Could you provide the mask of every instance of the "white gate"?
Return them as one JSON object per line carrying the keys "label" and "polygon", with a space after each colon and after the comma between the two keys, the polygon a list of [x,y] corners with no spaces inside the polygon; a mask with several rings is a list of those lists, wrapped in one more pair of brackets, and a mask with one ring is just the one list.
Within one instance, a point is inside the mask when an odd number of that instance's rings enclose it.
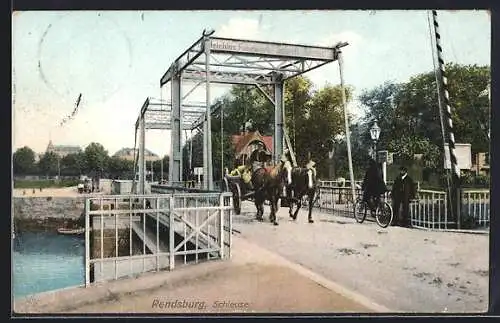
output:
{"label": "white gate", "polygon": [[173,270],[178,263],[186,265],[206,260],[229,258],[231,254],[232,206],[232,193],[176,193],[173,194],[125,195],[103,196],[87,198],[85,205],[85,278],[86,286],[93,282],[106,281],[139,274],[145,272],[166,269]]}

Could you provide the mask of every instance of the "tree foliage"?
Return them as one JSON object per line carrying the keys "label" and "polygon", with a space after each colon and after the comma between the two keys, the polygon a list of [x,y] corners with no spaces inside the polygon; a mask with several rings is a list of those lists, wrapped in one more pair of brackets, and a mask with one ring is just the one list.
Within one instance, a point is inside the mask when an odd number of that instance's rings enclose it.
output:
{"label": "tree foliage", "polygon": [[[68,154],[61,158],[56,154],[52,152],[43,154],[38,163],[34,163],[34,151],[28,147],[19,148],[13,155],[13,160],[14,174],[18,175],[35,174],[46,176],[54,176],[59,174],[60,169],[60,176],[77,176],[81,175],[96,176],[103,176],[111,178],[130,179],[134,178],[134,161],[116,157],[110,157],[106,149],[100,143],[90,143],[83,152],[75,154]],[[164,179],[168,178],[169,162],[169,155],[163,157],[161,162],[159,161],[153,162],[153,168],[155,180],[161,179],[161,163],[163,163],[163,167]],[[146,169],[150,170],[150,164],[148,161]]]}
{"label": "tree foliage", "polygon": [[[415,154],[422,154],[424,167],[442,170],[443,160],[443,139],[436,81],[434,72],[429,72],[416,75],[407,82],[400,84],[386,83],[374,89],[364,92],[359,98],[367,109],[366,118],[362,121],[370,125],[376,119],[382,131],[379,141],[379,149],[385,148],[395,152],[400,160],[407,163],[412,163]],[[456,143],[471,143],[472,153],[488,151],[489,139],[487,135],[490,111],[488,97],[480,94],[488,85],[490,78],[489,66],[447,64],[446,69],[454,129],[454,135]],[[364,136],[369,138],[369,131],[367,127]],[[444,139],[446,142],[448,137],[446,133]]]}
{"label": "tree foliage", "polygon": [[69,154],[61,158],[60,165],[61,171],[61,175],[70,176],[80,175],[82,173],[80,167],[79,168],[80,165],[78,159],[81,156],[78,154]]}
{"label": "tree foliage", "polygon": [[[404,84],[385,83],[361,94],[359,98],[366,110],[365,118],[355,124],[351,124],[350,133],[352,156],[355,175],[358,179],[362,174],[369,157],[368,153],[371,142],[369,130],[375,119],[382,130],[378,144],[379,150],[386,149],[395,153],[399,161],[412,164],[415,154],[421,155],[422,165],[428,169],[443,169],[443,142],[435,77],[433,71],[416,75]],[[319,177],[326,178],[328,171],[328,140],[335,138],[334,151],[336,176],[348,177],[348,168],[341,86],[327,85],[316,91],[307,77],[300,76],[285,81],[285,127],[300,165],[304,165],[310,156],[316,163]],[[220,99],[223,108],[212,115],[212,160],[215,181],[221,177],[221,146],[223,151],[224,167],[234,168],[234,149],[231,137],[245,129],[245,124],[250,121],[250,130],[258,130],[263,135],[274,135],[274,108],[267,98],[255,87],[235,85],[228,94]],[[489,146],[488,130],[490,109],[487,95],[481,94],[490,82],[490,72],[487,66],[447,64],[446,68],[448,79],[448,86],[453,115],[454,133],[457,143],[471,143],[473,153],[487,151]],[[91,143],[79,154],[65,156],[60,160],[61,174],[70,175],[106,172],[119,176],[132,171],[133,163],[111,157],[100,143]],[[35,154],[28,146],[17,150],[13,156],[14,174],[27,174],[31,172],[39,172],[44,175],[57,175],[57,155],[50,153],[43,154],[39,162],[35,164]],[[183,147],[183,177],[187,179],[191,167],[203,167],[203,133],[195,131]],[[169,155],[162,158],[164,178],[168,178],[169,168]],[[154,165],[155,178],[159,180],[161,164],[157,161]],[[348,102],[352,99],[353,88],[345,88]],[[271,88],[263,87],[270,97],[274,96]],[[221,113],[223,117],[223,129],[221,129]]]}
{"label": "tree foliage", "polygon": [[[325,146],[327,139],[344,133],[344,118],[340,87],[328,85],[317,91],[313,90],[311,81],[307,78],[302,76],[286,80],[284,97],[285,103],[285,129],[288,134],[299,164],[305,165],[310,157],[316,162],[320,174],[324,174],[327,169],[326,161],[328,152]],[[228,94],[220,100],[222,108],[212,115],[212,157],[215,180],[221,177],[221,145],[223,145],[223,151],[224,167],[230,168],[234,167],[235,152],[231,137],[245,130],[246,122],[250,126],[246,130],[253,131],[257,130],[263,135],[274,135],[274,107],[261,91],[254,87],[235,85]],[[203,134],[200,132],[187,141],[183,149],[185,173],[187,172],[189,156],[189,144],[193,144],[192,163],[193,167],[203,167]],[[352,89],[347,88],[347,100],[351,99]],[[221,110],[223,114],[223,132],[221,141]],[[273,97],[271,89],[263,87],[263,90]]]}
{"label": "tree foliage", "polygon": [[133,169],[134,167],[134,161],[125,159],[119,157],[113,156],[108,159],[107,170],[111,178],[129,179],[133,179],[134,175]]}
{"label": "tree foliage", "polygon": [[[163,178],[164,180],[168,180],[169,172],[169,156],[167,155],[165,156],[159,160],[153,162],[153,169],[154,175],[153,173],[154,179],[155,181],[159,181],[162,177],[162,173],[163,174]],[[149,165],[148,163],[148,167],[150,167]],[[163,168],[162,166],[163,163]]]}
{"label": "tree foliage", "polygon": [[39,169],[41,173],[42,174],[46,176],[53,176],[57,174],[58,174],[58,162],[59,158],[58,155],[53,152],[46,152],[40,159],[38,165]]}
{"label": "tree foliage", "polygon": [[30,148],[26,146],[18,149],[14,152],[13,157],[13,172],[16,174],[29,174],[35,171],[35,152]]}
{"label": "tree foliage", "polygon": [[[317,164],[319,174],[325,176],[327,168],[328,149],[326,143],[328,139],[340,136],[345,135],[344,116],[344,112],[341,97],[341,87],[328,85],[323,88],[313,93],[310,103],[309,114],[304,125],[298,132],[297,149],[298,162],[303,165],[309,160],[309,154]],[[347,87],[346,94],[348,102],[351,100],[351,90]]]}
{"label": "tree foliage", "polygon": [[109,157],[108,153],[102,145],[95,142],[91,142],[84,150],[86,166],[87,169],[90,173],[99,174],[106,170],[109,161]]}

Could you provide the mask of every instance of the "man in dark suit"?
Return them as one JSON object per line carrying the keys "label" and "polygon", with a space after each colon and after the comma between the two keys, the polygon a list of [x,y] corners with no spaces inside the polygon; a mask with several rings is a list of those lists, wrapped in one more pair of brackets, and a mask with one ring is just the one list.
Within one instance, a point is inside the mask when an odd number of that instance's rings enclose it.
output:
{"label": "man in dark suit", "polygon": [[[396,179],[393,185],[391,193],[392,195],[394,217],[392,225],[399,225],[405,227],[409,227],[410,223],[409,204],[411,199],[415,198],[415,186],[414,182],[407,172],[407,168],[403,166],[400,169],[400,175]],[[402,207],[402,213],[399,212]]]}
{"label": "man in dark suit", "polygon": [[369,165],[365,173],[365,176],[362,184],[363,198],[364,202],[369,204],[372,215],[375,211],[375,206],[380,198],[382,194],[386,193],[387,189],[382,175],[380,171],[377,162],[373,159],[369,159]]}

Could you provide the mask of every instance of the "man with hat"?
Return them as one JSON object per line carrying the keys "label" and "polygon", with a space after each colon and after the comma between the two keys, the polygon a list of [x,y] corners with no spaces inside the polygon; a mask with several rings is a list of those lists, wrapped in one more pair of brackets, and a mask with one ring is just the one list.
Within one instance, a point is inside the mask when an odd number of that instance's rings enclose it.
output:
{"label": "man with hat", "polygon": [[[410,223],[409,204],[411,199],[415,198],[415,185],[413,180],[408,174],[408,169],[404,166],[400,166],[400,173],[394,182],[391,193],[392,195],[394,217],[393,220],[392,225],[399,225],[405,227],[409,227]],[[403,211],[400,214],[400,209]]]}

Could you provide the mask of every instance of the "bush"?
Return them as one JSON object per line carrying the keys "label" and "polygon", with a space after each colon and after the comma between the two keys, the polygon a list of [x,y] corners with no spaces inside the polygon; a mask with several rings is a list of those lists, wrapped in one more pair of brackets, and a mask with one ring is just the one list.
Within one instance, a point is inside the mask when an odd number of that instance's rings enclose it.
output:
{"label": "bush", "polygon": [[475,184],[481,186],[489,186],[490,184],[490,176],[486,175],[477,175],[475,178]]}
{"label": "bush", "polygon": [[475,219],[471,216],[462,214],[461,224],[461,228],[464,229],[473,229],[477,228],[477,224]]}
{"label": "bush", "polygon": [[461,184],[464,185],[473,185],[475,181],[476,177],[474,173],[470,172],[462,172],[461,177]]}
{"label": "bush", "polygon": [[58,181],[54,180],[14,180],[14,188],[24,189],[37,188],[54,188],[69,187],[78,185],[79,180],[75,179],[72,180],[66,179]]}

